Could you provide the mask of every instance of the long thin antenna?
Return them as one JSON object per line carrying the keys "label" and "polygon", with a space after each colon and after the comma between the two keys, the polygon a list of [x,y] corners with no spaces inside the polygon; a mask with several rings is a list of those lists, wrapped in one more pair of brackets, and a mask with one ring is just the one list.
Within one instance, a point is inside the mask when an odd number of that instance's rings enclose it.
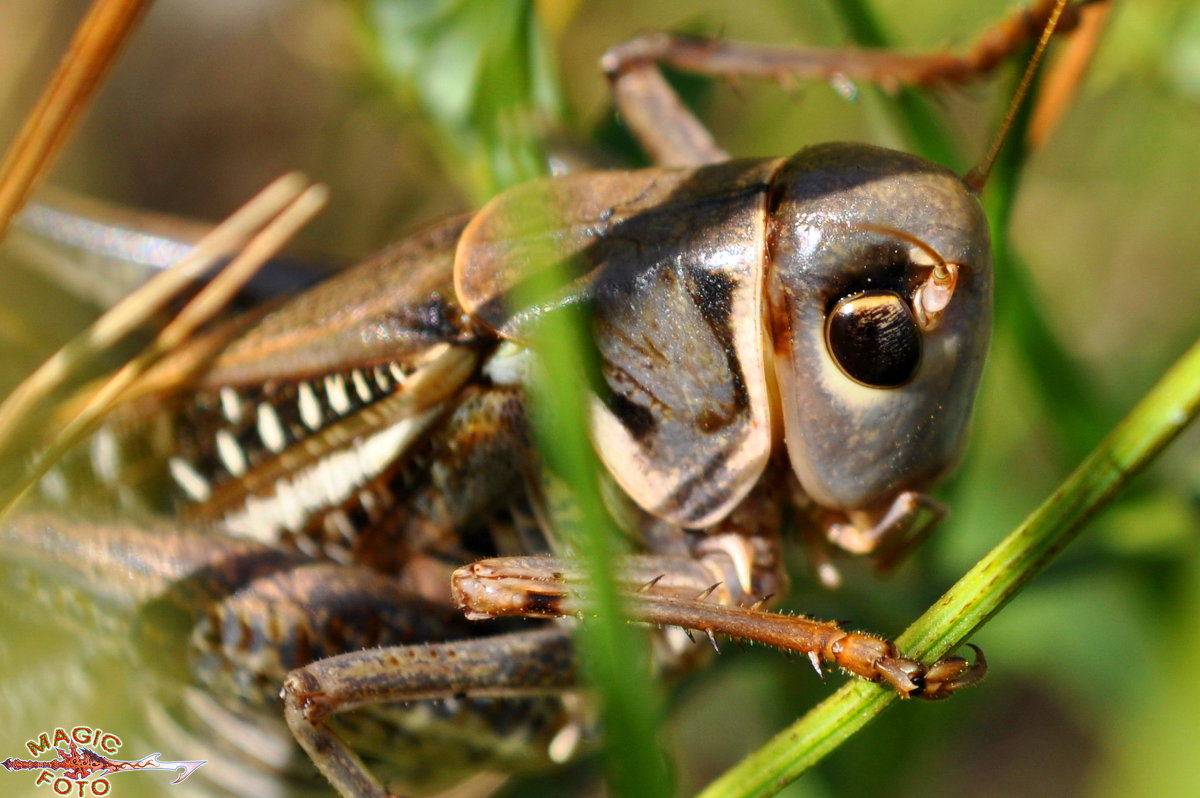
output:
{"label": "long thin antenna", "polygon": [[999,129],[982,161],[968,172],[964,177],[964,182],[973,193],[979,194],[987,180],[1030,87],[1042,57],[1061,16],[1069,0],[1058,0],[1048,20]]}

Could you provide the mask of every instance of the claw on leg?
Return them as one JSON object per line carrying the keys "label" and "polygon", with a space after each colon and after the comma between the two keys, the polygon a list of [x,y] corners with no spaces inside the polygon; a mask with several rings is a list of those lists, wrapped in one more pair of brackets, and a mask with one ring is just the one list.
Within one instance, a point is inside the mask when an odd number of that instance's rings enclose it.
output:
{"label": "claw on leg", "polygon": [[973,665],[962,657],[950,657],[937,662],[929,668],[925,678],[925,688],[919,697],[928,700],[939,700],[949,696],[958,690],[975,684],[983,679],[989,669],[983,650],[973,644],[968,644],[975,654],[975,661]]}
{"label": "claw on leg", "polygon": [[890,684],[904,698],[912,697],[927,700],[943,700],[959,690],[981,681],[987,673],[988,665],[982,650],[973,644],[968,644],[975,653],[976,659],[973,665],[963,657],[956,656],[945,658],[927,667],[914,660],[897,657],[883,657],[875,665],[882,679]]}

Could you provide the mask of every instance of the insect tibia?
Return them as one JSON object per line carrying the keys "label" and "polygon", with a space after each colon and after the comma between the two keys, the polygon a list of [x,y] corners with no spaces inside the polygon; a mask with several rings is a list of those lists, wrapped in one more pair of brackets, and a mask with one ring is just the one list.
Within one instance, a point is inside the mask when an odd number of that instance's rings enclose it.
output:
{"label": "insect tibia", "polygon": [[[983,678],[987,665],[981,656],[973,667],[961,658],[952,658],[928,665],[900,656],[895,643],[869,634],[844,630],[839,623],[798,616],[783,615],[696,597],[697,592],[685,597],[665,586],[664,579],[628,585],[624,599],[630,621],[701,631],[713,642],[717,633],[810,656],[816,666],[823,661],[869,681],[886,682],[903,697],[942,698]],[[458,569],[453,575],[454,598],[470,618],[528,617],[549,618],[576,615],[589,606],[587,582],[571,578],[577,570],[562,560],[546,557],[486,559]]]}
{"label": "insect tibia", "polygon": [[987,664],[980,650],[976,648],[977,660],[974,666],[961,657],[951,657],[928,666],[918,661],[900,656],[894,642],[861,632],[847,632],[836,622],[821,621],[801,616],[790,616],[739,607],[727,607],[648,595],[641,595],[630,600],[629,612],[635,620],[672,624],[704,631],[711,639],[718,632],[736,639],[764,643],[785,650],[807,655],[816,668],[820,662],[828,663],[869,681],[887,683],[903,698],[916,697],[932,700],[944,699],[957,690],[978,682],[986,674]]}

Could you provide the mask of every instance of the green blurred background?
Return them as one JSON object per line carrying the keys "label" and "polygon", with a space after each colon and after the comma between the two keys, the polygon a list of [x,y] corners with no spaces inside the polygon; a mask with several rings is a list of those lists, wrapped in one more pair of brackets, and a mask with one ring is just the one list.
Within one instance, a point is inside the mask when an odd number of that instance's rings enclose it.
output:
{"label": "green blurred background", "polygon": [[[213,221],[283,170],[300,169],[332,186],[332,204],[297,244],[300,251],[351,260],[442,214],[476,206],[492,188],[540,166],[544,153],[619,163],[630,155],[613,135],[605,85],[595,64],[606,47],[649,29],[686,29],[764,42],[837,45],[851,40],[825,0],[546,2],[530,7],[506,1],[346,3],[288,0],[206,2],[163,0],[153,8],[51,179],[59,185],[139,207]],[[1161,0],[1117,4],[1080,92],[1053,138],[1024,165],[1011,242],[1026,270],[1000,279],[1000,317],[965,467],[943,493],[954,514],[917,557],[886,581],[848,563],[848,586],[833,595],[816,589],[797,556],[791,608],[892,635],[900,630],[1042,499],[1200,331],[1200,233],[1195,186],[1200,173],[1200,3]],[[993,662],[987,683],[942,705],[897,705],[784,794],[791,796],[1102,796],[1200,794],[1200,774],[1191,762],[1200,745],[1200,558],[1200,462],[1195,431],[1183,439],[1040,578],[975,637]],[[665,743],[683,795],[693,792],[830,692],[807,665],[769,652],[728,647],[711,668],[670,689]],[[687,84],[720,142],[735,155],[777,155],[826,139],[854,139],[911,148],[888,109],[889,99],[865,86],[854,104],[820,84],[795,86]],[[82,11],[83,2],[5,0],[0,36],[0,138],[7,142]],[[875,8],[890,37],[906,49],[962,48],[1008,8],[1003,2],[881,2]],[[940,92],[930,105],[967,164],[982,152],[1006,98],[1003,80]],[[599,788],[593,762],[508,787],[507,795],[590,793]],[[0,756],[16,755],[28,730],[0,722]],[[10,662],[30,656],[36,641],[9,636],[0,646]],[[1041,313],[1051,337],[1030,334],[1023,297]],[[46,314],[47,333],[63,334],[78,321]],[[540,35],[549,47],[544,63],[522,48]]]}

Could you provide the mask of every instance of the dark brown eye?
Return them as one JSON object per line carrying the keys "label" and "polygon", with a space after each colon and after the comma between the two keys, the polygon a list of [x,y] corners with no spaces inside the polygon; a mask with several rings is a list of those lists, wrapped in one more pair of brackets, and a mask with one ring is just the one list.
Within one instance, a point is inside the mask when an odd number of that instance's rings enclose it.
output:
{"label": "dark brown eye", "polygon": [[871,387],[888,388],[903,385],[913,376],[920,362],[922,346],[919,328],[906,302],[898,294],[888,291],[868,291],[841,299],[829,315],[826,326],[826,342],[833,359],[846,375],[858,382]]}

